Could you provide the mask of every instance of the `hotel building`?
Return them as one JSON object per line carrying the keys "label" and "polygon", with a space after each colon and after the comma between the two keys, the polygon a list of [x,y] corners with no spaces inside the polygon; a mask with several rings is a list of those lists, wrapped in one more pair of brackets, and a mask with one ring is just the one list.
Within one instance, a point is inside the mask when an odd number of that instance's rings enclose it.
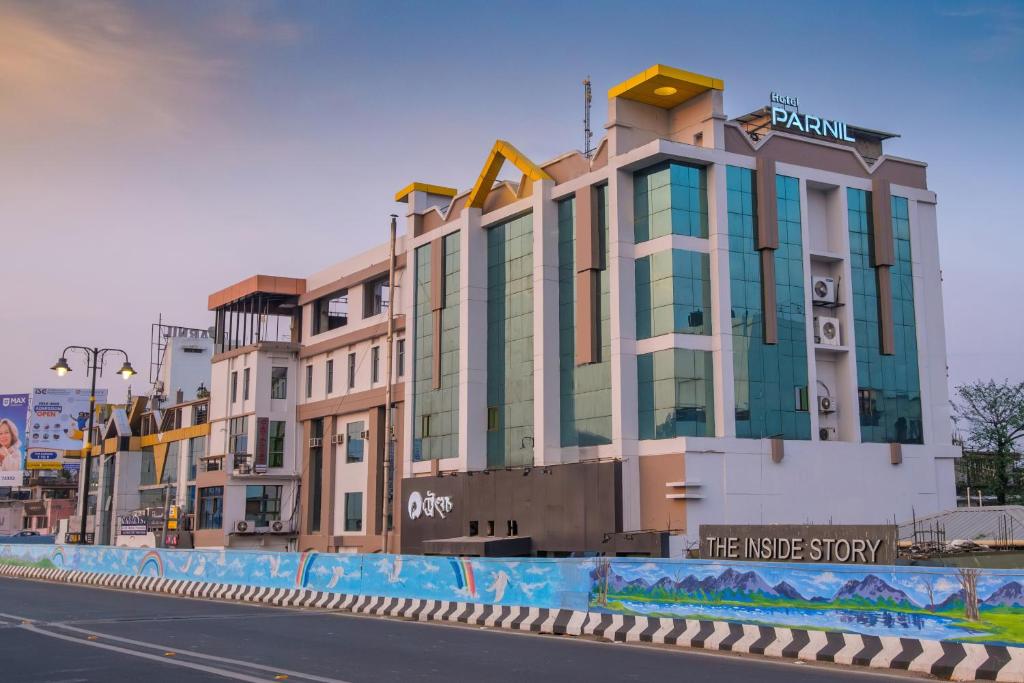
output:
{"label": "hotel building", "polygon": [[[245,415],[284,421],[284,463],[300,512],[295,540],[300,549],[375,551],[381,548],[384,434],[383,359],[387,306],[395,305],[395,533],[390,551],[476,555],[593,552],[676,556],[697,544],[701,523],[880,523],[955,507],[952,441],[934,193],[927,188],[925,163],[885,155],[883,145],[893,134],[799,113],[788,98],[773,97],[764,109],[731,119],[724,111],[722,80],[657,65],[609,90],[607,133],[591,155],[573,151],[538,164],[509,142],[497,140],[467,191],[416,181],[395,195],[406,206],[406,231],[397,244],[395,292],[387,291],[387,244],[304,280],[257,276],[210,297],[218,328],[211,405],[211,457],[247,456],[226,424]],[[287,377],[287,397],[242,409],[224,398],[245,366],[270,397],[277,374]],[[287,319],[287,341],[266,341],[262,329],[274,315]],[[268,481],[272,467],[257,475],[224,473],[216,486]],[[243,427],[249,444],[255,438],[253,421]]]}

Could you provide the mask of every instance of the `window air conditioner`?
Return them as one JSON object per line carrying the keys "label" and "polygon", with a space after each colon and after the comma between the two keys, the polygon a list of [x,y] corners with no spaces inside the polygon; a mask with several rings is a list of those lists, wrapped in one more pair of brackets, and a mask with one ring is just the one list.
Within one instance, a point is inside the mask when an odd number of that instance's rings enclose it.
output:
{"label": "window air conditioner", "polygon": [[331,437],[331,445],[342,445],[344,442],[344,434],[336,434]]}
{"label": "window air conditioner", "polygon": [[360,438],[364,440],[370,439],[369,438],[370,434],[369,430],[365,430],[360,433]]}
{"label": "window air conditioner", "polygon": [[836,411],[836,405],[833,399],[829,396],[820,396],[818,399],[818,406],[819,412],[824,414],[831,413]]}
{"label": "window air conditioner", "polygon": [[837,303],[837,290],[834,279],[830,277],[816,276],[812,276],[811,291],[812,289],[812,300],[814,304],[829,305],[833,305]]}
{"label": "window air conditioner", "polygon": [[816,343],[831,346],[841,346],[839,322],[837,318],[826,316],[814,316],[814,331]]}
{"label": "window air conditioner", "polygon": [[314,437],[309,439],[309,447],[314,448],[322,446],[322,438],[318,437]]}

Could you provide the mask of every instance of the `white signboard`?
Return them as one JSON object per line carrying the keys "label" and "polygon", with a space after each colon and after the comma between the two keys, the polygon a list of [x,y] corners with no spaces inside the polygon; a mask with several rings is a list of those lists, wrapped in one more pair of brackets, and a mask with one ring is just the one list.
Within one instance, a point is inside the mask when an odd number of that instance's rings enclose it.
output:
{"label": "white signboard", "polygon": [[431,491],[427,491],[425,496],[421,494],[417,491],[413,491],[410,495],[408,500],[407,509],[408,515],[410,520],[414,520],[424,515],[431,518],[436,515],[444,519],[452,510],[454,507],[450,496],[437,496]]}
{"label": "white signboard", "polygon": [[[29,448],[25,469],[62,469],[64,450],[81,450],[83,434],[87,427],[90,408],[89,393],[87,389],[37,388],[33,390],[26,428]],[[97,389],[96,394],[97,403],[107,403],[107,390]]]}

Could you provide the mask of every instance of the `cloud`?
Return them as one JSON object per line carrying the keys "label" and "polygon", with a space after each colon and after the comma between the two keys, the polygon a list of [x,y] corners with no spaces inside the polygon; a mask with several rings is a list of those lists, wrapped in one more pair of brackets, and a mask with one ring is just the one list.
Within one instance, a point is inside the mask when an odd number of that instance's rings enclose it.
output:
{"label": "cloud", "polygon": [[196,47],[147,22],[136,9],[104,0],[88,0],[66,4],[32,3],[0,5],[0,91],[4,92],[5,107],[0,108],[0,127],[26,135],[89,128],[175,132],[184,129],[188,112],[215,78],[225,71],[226,63],[200,54]]}
{"label": "cloud", "polygon": [[221,2],[220,10],[211,23],[215,31],[225,38],[248,43],[284,45],[290,45],[299,41],[304,33],[303,27],[294,22],[273,17],[273,6],[266,2],[243,2],[242,1]]}
{"label": "cloud", "polygon": [[[960,9],[941,11],[942,15],[956,20],[962,29],[969,23],[975,26],[974,38],[968,40],[970,58],[978,62],[986,62],[1013,55],[1021,50],[1024,43],[1024,13],[1019,6],[1008,4],[972,4]],[[964,35],[972,35],[966,29]]]}
{"label": "cloud", "polygon": [[807,578],[807,581],[811,584],[819,588],[829,588],[835,585],[841,581],[841,579],[831,572],[826,571],[821,573],[815,574]]}

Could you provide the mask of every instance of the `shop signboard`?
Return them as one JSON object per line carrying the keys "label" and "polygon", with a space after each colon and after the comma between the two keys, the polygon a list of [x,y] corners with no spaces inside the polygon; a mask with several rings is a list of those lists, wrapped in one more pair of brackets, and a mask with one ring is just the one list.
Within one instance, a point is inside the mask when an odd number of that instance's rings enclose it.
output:
{"label": "shop signboard", "polygon": [[26,431],[29,398],[27,394],[1,394],[0,399],[0,487],[22,486],[25,467],[25,457],[28,442]]}
{"label": "shop signboard", "polygon": [[896,527],[892,525],[700,525],[700,559],[720,560],[827,563],[832,564],[893,564],[896,556]]}
{"label": "shop signboard", "polygon": [[262,474],[267,472],[268,460],[269,438],[269,418],[263,417],[259,417],[256,421],[256,444],[254,456],[254,472],[258,474]]}
{"label": "shop signboard", "polygon": [[145,535],[148,531],[148,523],[146,517],[141,515],[126,515],[119,518],[120,524],[120,534],[131,536]]}
{"label": "shop signboard", "polygon": [[[72,450],[77,451],[82,449],[83,432],[87,429],[90,408],[89,389],[50,388],[34,388],[32,394],[27,425],[28,435],[28,454],[26,460],[26,470],[63,469],[65,451]],[[97,389],[96,397],[97,403],[107,403],[107,393],[106,389]]]}

